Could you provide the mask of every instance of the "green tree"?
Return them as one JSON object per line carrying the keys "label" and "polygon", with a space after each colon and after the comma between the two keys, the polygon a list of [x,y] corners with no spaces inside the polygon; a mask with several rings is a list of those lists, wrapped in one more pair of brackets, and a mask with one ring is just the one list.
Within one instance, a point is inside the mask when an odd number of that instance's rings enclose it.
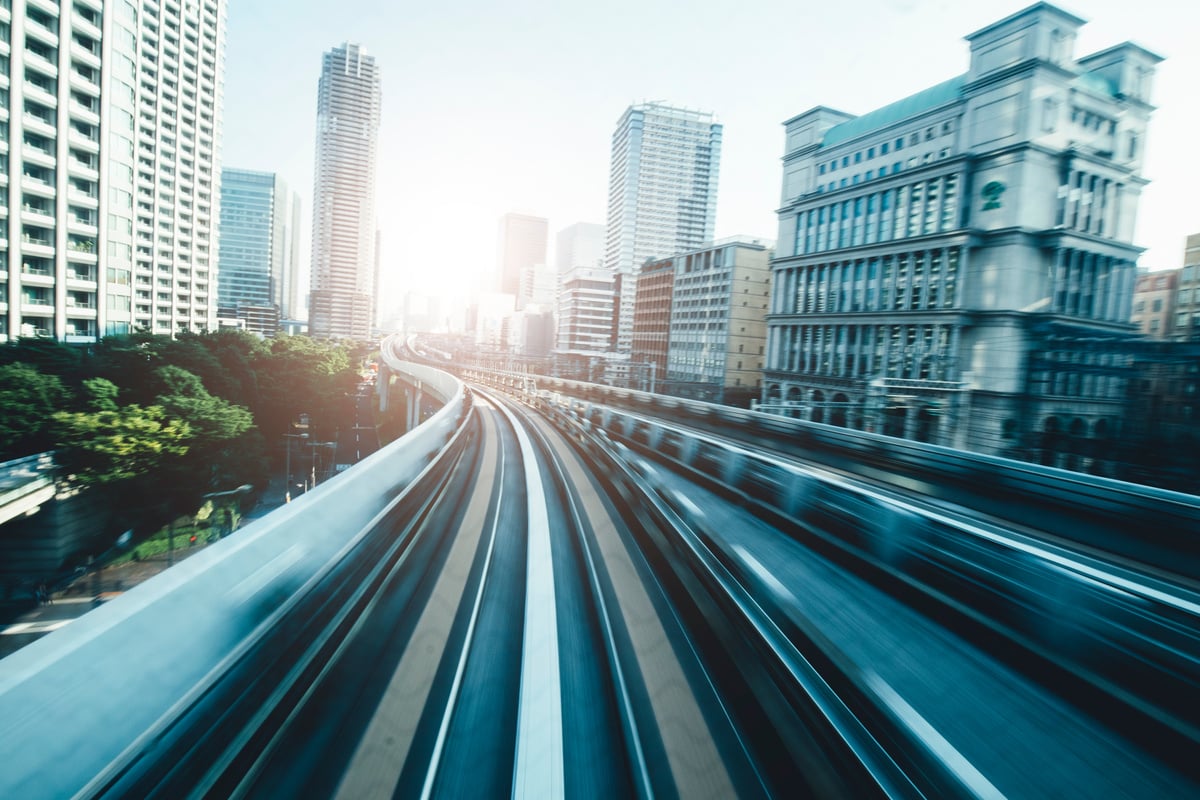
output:
{"label": "green tree", "polygon": [[51,449],[55,443],[51,422],[52,415],[68,400],[69,394],[58,376],[44,374],[35,367],[20,363],[0,365],[0,461]]}
{"label": "green tree", "polygon": [[156,401],[168,414],[186,422],[201,445],[235,438],[250,429],[254,421],[251,412],[243,406],[233,404],[209,393],[199,377],[177,366],[169,365],[157,368],[154,373],[155,382],[162,387]]}
{"label": "green tree", "polygon": [[319,430],[313,432],[315,436],[331,438],[345,405],[345,394],[354,392],[357,376],[347,347],[338,344],[302,337],[279,337],[270,344],[270,349],[257,359],[254,366],[259,377],[260,404],[254,410],[261,429],[268,442],[277,442],[301,413],[308,413]]}
{"label": "green tree", "polygon": [[85,484],[106,484],[142,475],[156,468],[167,456],[181,456],[188,451],[188,441],[194,437],[188,424],[180,419],[169,416],[161,406],[142,406],[131,404],[116,409],[87,412],[58,412],[53,415],[59,437],[57,459],[62,467],[79,482]]}
{"label": "green tree", "polygon": [[117,400],[119,393],[119,388],[109,380],[102,378],[93,378],[83,380],[84,392],[88,400],[88,405],[95,411],[116,411],[118,407]]}

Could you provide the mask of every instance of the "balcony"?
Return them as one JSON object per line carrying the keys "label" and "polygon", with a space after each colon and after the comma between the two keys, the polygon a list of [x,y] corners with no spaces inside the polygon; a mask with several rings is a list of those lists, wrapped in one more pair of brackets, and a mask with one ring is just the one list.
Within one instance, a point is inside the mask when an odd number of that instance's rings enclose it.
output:
{"label": "balcony", "polygon": [[69,174],[90,180],[99,180],[99,174],[96,167],[86,162],[71,158],[69,162]]}
{"label": "balcony", "polygon": [[54,137],[56,133],[56,129],[54,124],[39,116],[28,112],[24,112],[22,117],[25,128],[33,132],[49,137]]}
{"label": "balcony", "polygon": [[[57,31],[51,29],[41,22],[36,19],[33,15],[27,14],[25,18],[24,30],[28,37],[40,42],[50,47],[57,47],[59,42]],[[57,25],[57,19],[53,21]]]}
{"label": "balcony", "polygon": [[95,153],[99,153],[99,143],[98,139],[94,139],[72,127],[68,136],[68,140],[72,145],[76,146],[85,151]]}
{"label": "balcony", "polygon": [[77,31],[92,37],[98,40],[102,37],[102,30],[82,15],[76,11],[72,16],[72,28]]}
{"label": "balcony", "polygon": [[80,63],[98,69],[101,67],[101,59],[90,49],[81,44],[77,40],[71,43],[71,57]]}
{"label": "balcony", "polygon": [[23,84],[26,97],[33,99],[42,104],[50,108],[56,108],[58,101],[57,95],[48,88],[37,82],[26,79]]}
{"label": "balcony", "polygon": [[98,234],[98,230],[96,218],[92,217],[81,217],[73,214],[69,214],[67,220],[69,232],[87,234],[94,236]]}
{"label": "balcony", "polygon": [[26,161],[52,170],[56,165],[56,157],[49,152],[26,142],[22,147],[22,157]]}
{"label": "balcony", "polygon": [[94,268],[89,269],[84,265],[80,265],[68,264],[66,275],[66,284],[68,289],[97,291],[96,271]]}
{"label": "balcony", "polygon": [[53,317],[55,310],[53,303],[50,299],[43,297],[34,297],[22,296],[21,301],[21,311],[24,316]]}
{"label": "balcony", "polygon": [[22,247],[22,252],[26,253],[30,255],[52,257],[54,254],[54,245],[53,240],[23,234],[21,237]]}
{"label": "balcony", "polygon": [[68,186],[68,199],[72,202],[88,208],[98,208],[98,198],[96,192],[83,191],[73,186]]}
{"label": "balcony", "polygon": [[51,287],[54,283],[54,277],[52,269],[45,267],[25,263],[22,267],[21,274],[21,281],[22,285],[31,286],[40,286]]}
{"label": "balcony", "polygon": [[97,263],[97,255],[95,251],[95,243],[88,240],[81,241],[69,241],[67,245],[68,257],[69,261],[79,263],[93,264]]}
{"label": "balcony", "polygon": [[[27,49],[25,55],[25,64],[27,71],[31,70],[53,78],[58,78],[58,70],[56,64],[37,52]],[[95,66],[99,69],[99,63]],[[57,43],[57,37],[54,41]]]}
{"label": "balcony", "polygon": [[49,227],[53,227],[55,220],[53,209],[41,207],[29,204],[24,204],[21,208],[21,216],[22,222],[30,223]]}
{"label": "balcony", "polygon": [[75,68],[70,71],[69,80],[69,86],[72,88],[90,96],[98,97],[100,94],[100,88],[98,82],[90,76],[82,74]]}
{"label": "balcony", "polygon": [[74,99],[69,102],[69,107],[71,115],[75,118],[93,125],[100,125],[100,119],[98,110],[83,104]]}

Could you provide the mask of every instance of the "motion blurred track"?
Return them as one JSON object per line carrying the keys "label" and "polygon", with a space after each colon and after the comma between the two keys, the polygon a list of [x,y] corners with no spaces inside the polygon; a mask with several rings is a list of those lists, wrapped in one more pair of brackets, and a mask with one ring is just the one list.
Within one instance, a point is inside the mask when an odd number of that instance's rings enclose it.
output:
{"label": "motion blurred track", "polygon": [[[979,644],[983,623],[966,613],[953,625],[890,586],[879,569],[861,569],[751,503],[588,429],[577,421],[474,385],[465,426],[440,460],[350,549],[295,598],[282,618],[130,755],[80,794],[107,797],[951,797],[1200,797],[1195,765],[1165,756],[1143,737],[1131,740],[1108,716],[1057,692],[1041,661],[1014,662]],[[1180,687],[1196,687],[1195,616],[1176,620]]]}

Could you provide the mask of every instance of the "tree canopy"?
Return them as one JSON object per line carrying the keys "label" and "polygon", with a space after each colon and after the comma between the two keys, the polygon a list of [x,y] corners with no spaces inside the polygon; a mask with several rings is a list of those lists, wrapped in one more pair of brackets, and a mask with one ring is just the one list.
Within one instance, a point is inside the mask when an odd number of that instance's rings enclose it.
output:
{"label": "tree canopy", "polygon": [[55,436],[51,431],[52,417],[56,410],[64,407],[70,396],[59,376],[41,373],[36,367],[21,363],[11,363],[0,366],[0,428],[0,453],[12,455],[25,455],[52,448]]}

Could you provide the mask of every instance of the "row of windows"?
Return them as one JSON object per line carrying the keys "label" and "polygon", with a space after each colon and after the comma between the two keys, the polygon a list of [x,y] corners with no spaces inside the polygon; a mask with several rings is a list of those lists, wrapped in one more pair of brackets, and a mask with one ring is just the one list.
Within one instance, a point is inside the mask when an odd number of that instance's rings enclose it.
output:
{"label": "row of windows", "polygon": [[953,380],[954,347],[951,325],[788,325],[771,327],[769,369],[803,374],[849,378],[884,377],[918,380]]}
{"label": "row of windows", "polygon": [[1116,233],[1120,208],[1119,195],[1123,188],[1123,184],[1074,170],[1069,177],[1066,185],[1060,188],[1055,224],[1068,228],[1111,238]]}
{"label": "row of windows", "polygon": [[898,254],[829,264],[808,265],[777,270],[775,313],[796,314],[877,311],[912,311],[954,308],[956,303],[960,253],[959,247]]}
{"label": "row of windows", "polygon": [[[877,146],[872,146],[863,151],[859,151],[851,155],[843,156],[840,160],[840,167],[844,169],[854,164],[861,164],[864,160],[864,153],[867,161],[876,158]],[[878,144],[878,153],[881,157],[889,154],[891,149],[897,152],[901,151],[905,145],[906,138],[902,135],[893,141],[886,141]],[[839,169],[839,159],[834,158],[831,162],[819,164],[819,174],[824,175],[827,171],[831,173]],[[930,126],[924,129],[923,141],[931,141],[937,137],[939,126]],[[908,146],[913,147],[918,146],[922,140],[922,134],[919,130],[908,135]],[[949,120],[942,122],[940,127],[941,135],[948,135],[953,132],[953,123]]]}
{"label": "row of windows", "polygon": [[798,212],[793,253],[806,254],[953,230],[960,227],[959,214],[958,175],[949,175]]}
{"label": "row of windows", "polygon": [[[817,193],[830,192],[877,178],[882,178],[889,174],[897,174],[904,168],[912,168],[932,162],[934,157],[932,152],[928,152],[920,157],[911,157],[905,162],[895,162],[891,167],[890,173],[886,165],[881,167],[877,170],[869,169],[864,173],[857,174],[817,186]],[[937,158],[942,159],[948,158],[951,153],[951,148],[942,148],[939,152]]]}
{"label": "row of windows", "polygon": [[1133,263],[1075,250],[1064,250],[1058,255],[1054,275],[1053,312],[1097,319],[1125,321],[1132,301]]}

